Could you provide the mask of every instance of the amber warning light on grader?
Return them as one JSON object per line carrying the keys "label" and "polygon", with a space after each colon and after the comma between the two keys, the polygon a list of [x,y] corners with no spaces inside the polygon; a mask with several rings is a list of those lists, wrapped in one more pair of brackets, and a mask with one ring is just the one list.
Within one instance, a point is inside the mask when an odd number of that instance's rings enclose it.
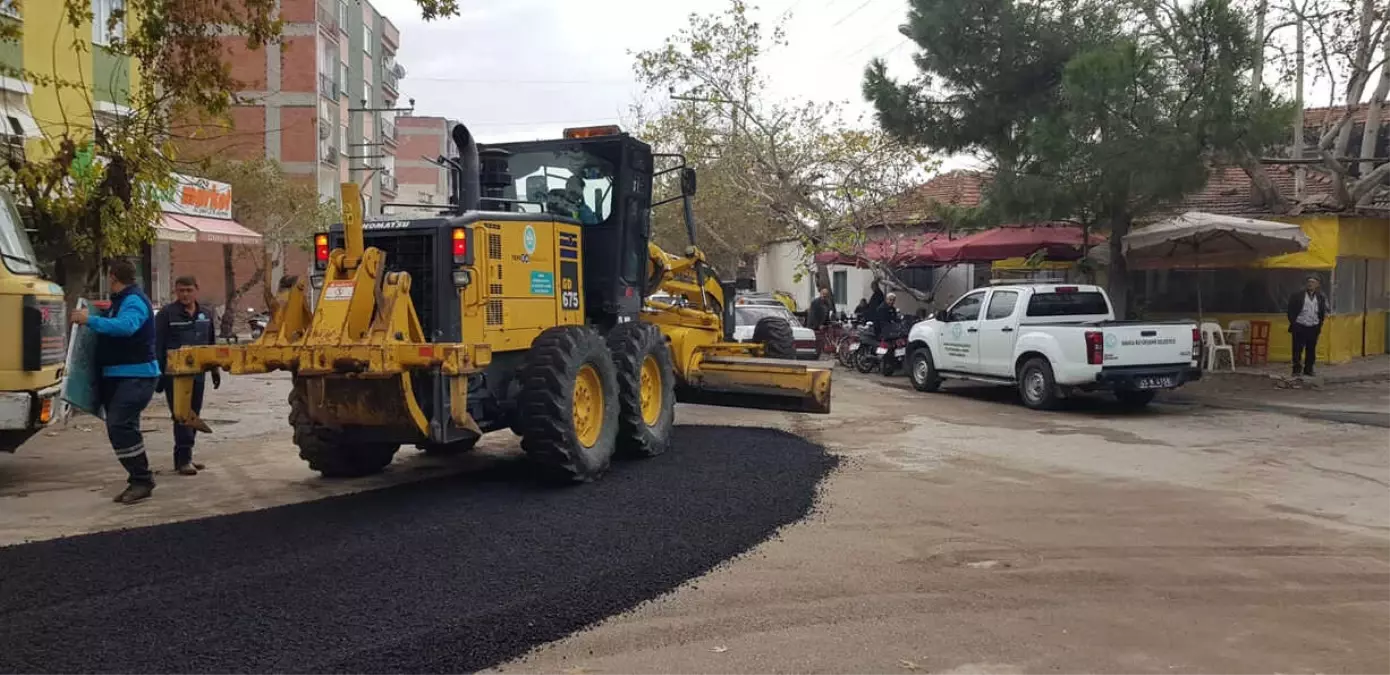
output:
{"label": "amber warning light on grader", "polygon": [[569,139],[580,139],[613,135],[617,135],[622,133],[619,125],[607,125],[605,126],[599,126],[568,128],[563,131],[564,138]]}

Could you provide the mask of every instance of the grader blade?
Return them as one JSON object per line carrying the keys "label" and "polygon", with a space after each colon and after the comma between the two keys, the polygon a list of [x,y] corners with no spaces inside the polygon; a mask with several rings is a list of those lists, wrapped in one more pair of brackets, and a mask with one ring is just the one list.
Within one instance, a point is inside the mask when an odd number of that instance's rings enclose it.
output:
{"label": "grader blade", "polygon": [[176,376],[171,378],[173,389],[173,417],[178,423],[204,433],[211,433],[211,429],[198,415],[193,409],[192,404],[195,376]]}
{"label": "grader blade", "polygon": [[682,402],[732,407],[826,414],[830,412],[831,388],[831,372],[829,368],[778,359],[725,355],[710,355],[700,359],[698,367],[677,390],[677,399]]}

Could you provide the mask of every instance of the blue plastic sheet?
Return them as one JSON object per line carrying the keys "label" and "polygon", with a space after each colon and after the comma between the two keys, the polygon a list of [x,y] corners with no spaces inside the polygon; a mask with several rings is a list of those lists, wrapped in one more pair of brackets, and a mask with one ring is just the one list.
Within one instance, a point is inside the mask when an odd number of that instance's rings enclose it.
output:
{"label": "blue plastic sheet", "polygon": [[[85,325],[74,325],[71,330],[61,397],[73,409],[104,419],[104,410],[100,402],[99,387],[100,373],[95,361],[96,347],[96,334]],[[86,299],[79,299],[76,309],[88,309]]]}

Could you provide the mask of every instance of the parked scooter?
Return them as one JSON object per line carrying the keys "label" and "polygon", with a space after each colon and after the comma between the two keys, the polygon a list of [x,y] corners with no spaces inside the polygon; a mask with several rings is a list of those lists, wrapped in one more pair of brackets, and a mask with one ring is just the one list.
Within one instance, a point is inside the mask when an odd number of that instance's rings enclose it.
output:
{"label": "parked scooter", "polygon": [[264,313],[257,313],[255,309],[248,308],[247,311],[249,315],[248,322],[253,340],[258,339],[262,336],[270,319],[269,315]]}

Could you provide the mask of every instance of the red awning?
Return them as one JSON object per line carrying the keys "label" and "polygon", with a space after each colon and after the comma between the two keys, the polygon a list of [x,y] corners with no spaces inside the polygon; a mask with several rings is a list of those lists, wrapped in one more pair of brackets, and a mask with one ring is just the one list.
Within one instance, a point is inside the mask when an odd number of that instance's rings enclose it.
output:
{"label": "red awning", "polygon": [[[960,262],[989,262],[1011,258],[1029,257],[1040,250],[1045,250],[1048,260],[1075,260],[1083,257],[1082,232],[1079,226],[1039,225],[1041,226],[1002,227],[984,231],[953,240],[939,240],[932,243],[929,260],[937,263]],[[1106,241],[1102,235],[1091,234],[1089,245],[1095,245]]]}
{"label": "red awning", "polygon": [[162,230],[171,230],[177,228],[191,229],[197,233],[197,242],[228,244],[260,245],[262,241],[262,235],[241,225],[236,221],[179,214],[165,213],[160,228]]}
{"label": "red awning", "polygon": [[193,243],[197,241],[197,231],[190,227],[165,216],[156,227],[156,240],[163,241]]}

